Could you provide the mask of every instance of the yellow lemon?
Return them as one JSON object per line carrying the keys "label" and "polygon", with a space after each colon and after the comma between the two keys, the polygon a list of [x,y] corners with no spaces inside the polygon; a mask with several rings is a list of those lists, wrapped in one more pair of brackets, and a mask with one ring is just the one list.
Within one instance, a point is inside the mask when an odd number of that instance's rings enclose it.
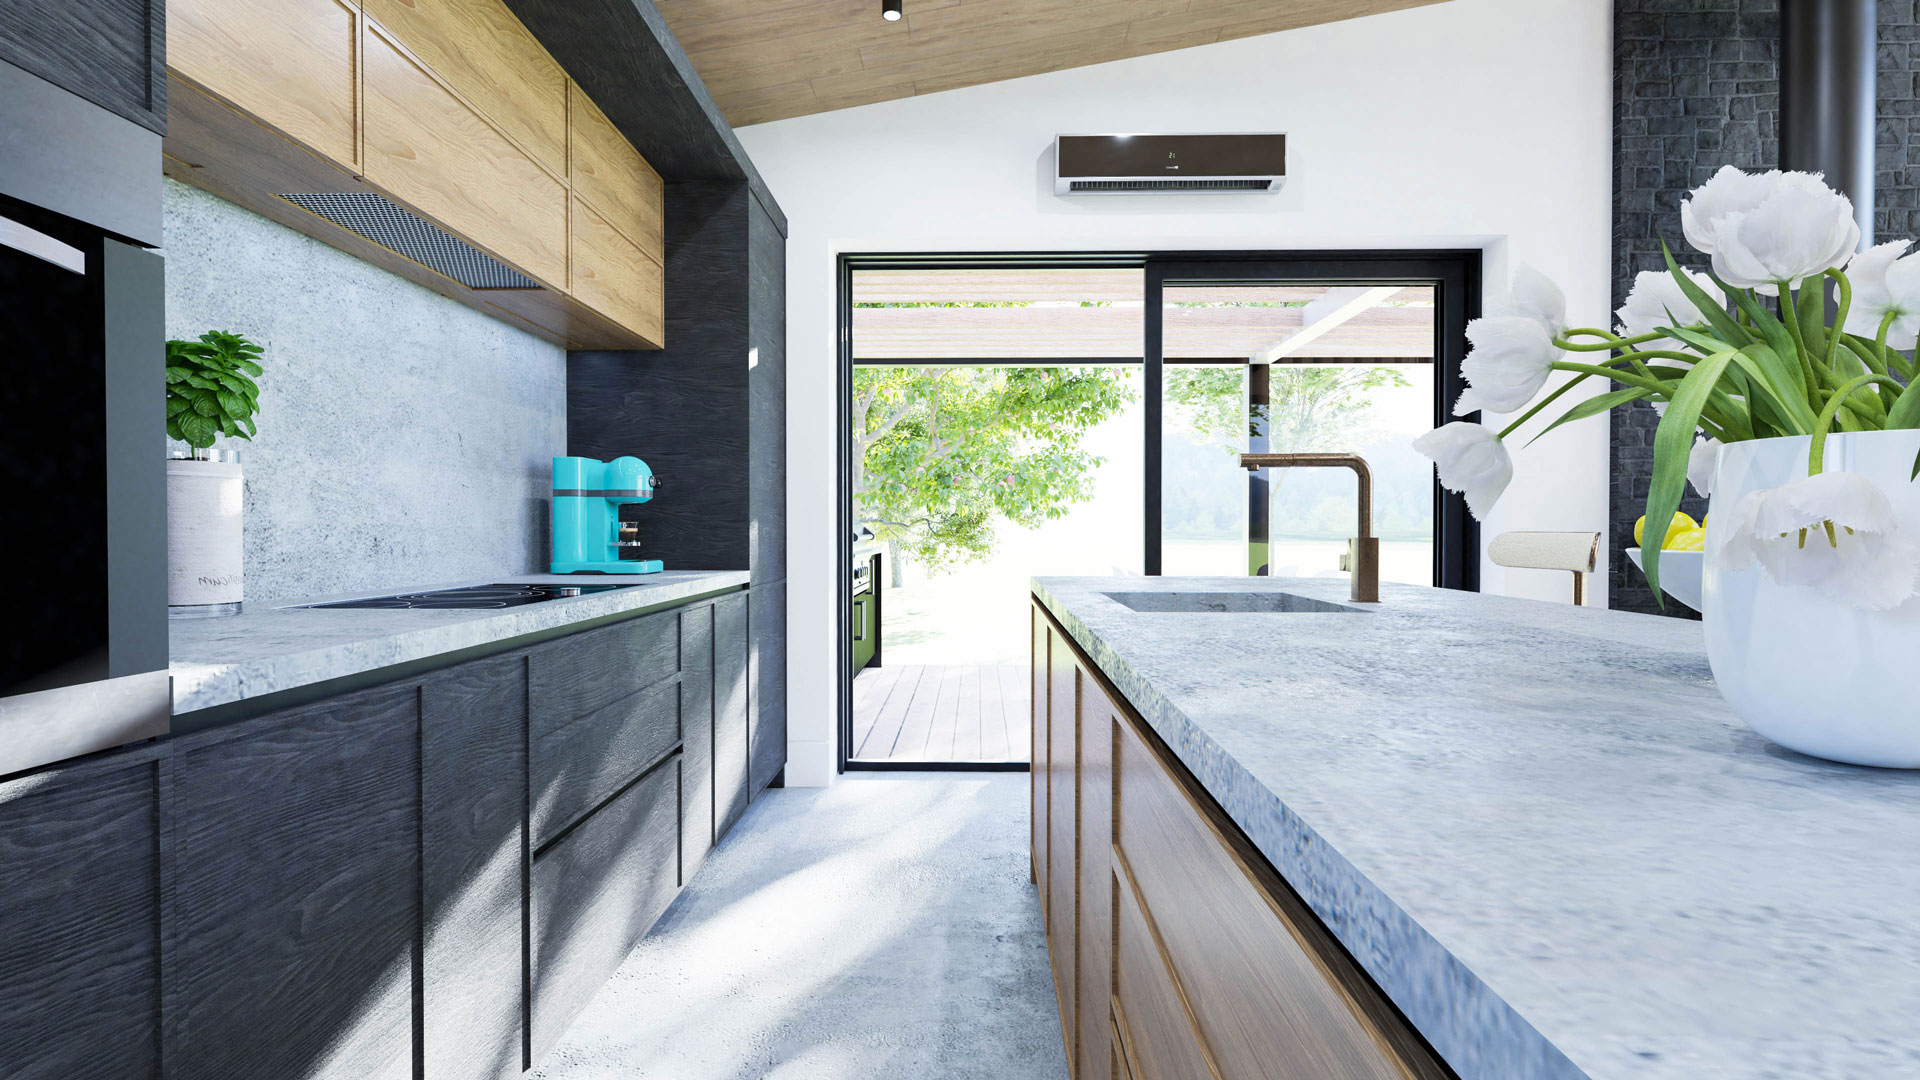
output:
{"label": "yellow lemon", "polygon": [[1664,546],[1664,550],[1685,551],[1703,551],[1706,537],[1706,529],[1699,527],[1670,532]]}
{"label": "yellow lemon", "polygon": [[[1663,549],[1672,547],[1672,539],[1676,534],[1701,527],[1685,512],[1676,512],[1668,528],[1666,538],[1662,545]],[[1637,545],[1644,546],[1643,535],[1646,523],[1645,515],[1639,518],[1634,527],[1634,538]]]}

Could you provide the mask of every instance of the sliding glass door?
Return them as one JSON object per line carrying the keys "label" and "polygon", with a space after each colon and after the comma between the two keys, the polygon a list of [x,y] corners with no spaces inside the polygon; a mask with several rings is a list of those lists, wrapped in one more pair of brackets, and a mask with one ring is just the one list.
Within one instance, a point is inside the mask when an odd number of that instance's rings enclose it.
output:
{"label": "sliding glass door", "polygon": [[1454,255],[1398,256],[1355,254],[1245,260],[1154,258],[1147,263],[1146,341],[1145,573],[1175,575],[1338,576],[1346,541],[1357,529],[1357,485],[1345,469],[1241,469],[1242,452],[1352,452],[1368,460],[1375,481],[1371,531],[1381,539],[1383,580],[1469,589],[1476,584],[1477,536],[1460,500],[1436,487],[1429,463],[1410,448],[1414,437],[1444,421],[1458,392],[1464,325],[1476,300],[1477,260]]}

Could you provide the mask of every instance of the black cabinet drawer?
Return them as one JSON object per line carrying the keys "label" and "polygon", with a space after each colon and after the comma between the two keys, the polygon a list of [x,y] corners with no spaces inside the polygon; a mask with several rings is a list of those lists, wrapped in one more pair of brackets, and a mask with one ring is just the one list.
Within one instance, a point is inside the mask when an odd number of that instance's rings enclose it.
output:
{"label": "black cabinet drawer", "polygon": [[674,898],[677,889],[681,760],[677,754],[593,814],[533,860],[530,885],[531,1029],[533,1060],[537,1063],[592,995],[603,985]]}
{"label": "black cabinet drawer", "polygon": [[144,747],[86,765],[34,774],[0,785],[0,981],[0,1075],[15,1080],[64,1080],[74,1077],[139,1080],[158,1076],[160,846],[156,834],[166,762]]}
{"label": "black cabinet drawer", "polygon": [[538,646],[529,657],[529,731],[530,833],[534,848],[546,844],[646,770],[681,742],[680,611],[656,614]]}

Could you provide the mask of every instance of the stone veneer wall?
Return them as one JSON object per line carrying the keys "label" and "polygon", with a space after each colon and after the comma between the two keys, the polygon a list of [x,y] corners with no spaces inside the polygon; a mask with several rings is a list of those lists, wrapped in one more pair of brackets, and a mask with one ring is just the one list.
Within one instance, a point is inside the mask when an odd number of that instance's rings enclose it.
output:
{"label": "stone veneer wall", "polygon": [[[1637,271],[1661,268],[1661,238],[1685,261],[1678,207],[1685,194],[1727,163],[1749,169],[1774,167],[1778,161],[1778,0],[1615,0],[1614,306],[1619,306]],[[1878,121],[1875,222],[1879,240],[1920,235],[1920,0],[1879,0]],[[1656,415],[1649,405],[1639,404],[1612,414],[1611,564],[1608,583],[1611,607],[1639,611],[1659,610],[1645,580],[1624,556],[1648,491]],[[1705,506],[1690,490],[1683,508],[1698,519]],[[1677,605],[1670,605],[1667,614],[1692,615]]]}
{"label": "stone veneer wall", "polygon": [[550,457],[566,453],[565,350],[191,186],[168,180],[164,195],[167,335],[187,339],[214,328],[242,333],[265,347],[258,436],[251,442],[235,440],[245,471],[245,600],[253,606],[359,590],[396,590],[539,571],[547,561]]}

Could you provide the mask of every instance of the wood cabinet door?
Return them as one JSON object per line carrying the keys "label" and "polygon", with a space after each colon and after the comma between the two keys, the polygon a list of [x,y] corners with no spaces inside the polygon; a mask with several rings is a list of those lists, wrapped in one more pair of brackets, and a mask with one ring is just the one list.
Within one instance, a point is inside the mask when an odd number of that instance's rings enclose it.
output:
{"label": "wood cabinet door", "polygon": [[356,94],[359,13],[347,0],[168,0],[166,25],[167,67],[351,171],[359,166]]}
{"label": "wood cabinet door", "polygon": [[155,749],[142,747],[81,765],[44,770],[0,785],[0,983],[0,1075],[15,1080],[153,1080],[159,1076],[161,846],[159,833],[166,764]]}
{"label": "wood cabinet door", "polygon": [[1049,685],[1049,863],[1047,901],[1051,931],[1051,953],[1069,1062],[1077,1061],[1077,977],[1079,938],[1077,901],[1080,852],[1078,830],[1078,713],[1079,673],[1069,643],[1056,631],[1052,637]]}
{"label": "wood cabinet door", "polygon": [[500,0],[360,0],[367,14],[547,169],[562,176],[566,170],[566,141],[569,80],[559,64]]}
{"label": "wood cabinet door", "polygon": [[[1122,864],[1114,869],[1115,948],[1112,1017],[1119,1040],[1119,1054],[1132,1080],[1224,1080],[1193,1028],[1184,995],[1167,965],[1164,951]],[[1331,1080],[1332,1074],[1314,1080]]]}
{"label": "wood cabinet door", "polygon": [[524,942],[528,793],[527,656],[519,653],[467,663],[427,675],[421,687],[421,904],[424,930],[420,990],[422,1076],[427,1080],[476,1080],[519,1077],[524,1063]]}
{"label": "wood cabinet door", "polygon": [[36,75],[84,99],[155,131],[165,130],[165,90],[160,33],[165,13],[165,0],[10,0],[0,7],[0,58]]}
{"label": "wood cabinet door", "polygon": [[420,693],[416,684],[404,684],[339,697],[178,740],[174,744],[175,883],[170,913],[175,945],[169,975],[169,1002],[181,1005],[168,1024],[168,1073],[182,1080],[272,1077],[276,1080],[411,1080],[414,1074],[414,995],[420,915]]}
{"label": "wood cabinet door", "polygon": [[567,270],[567,192],[562,184],[483,118],[455,96],[375,25],[365,34],[364,120],[364,179],[545,284],[565,285]]}
{"label": "wood cabinet door", "polygon": [[1051,652],[1051,628],[1047,619],[1037,604],[1030,609],[1031,637],[1030,708],[1031,712],[1030,811],[1032,872],[1040,900],[1043,925],[1047,923],[1048,826],[1047,821],[1049,767],[1049,668]]}
{"label": "wood cabinet door", "polygon": [[664,346],[664,272],[660,263],[611,225],[606,218],[575,195],[570,215],[569,286],[575,298],[650,342]]}
{"label": "wood cabinet door", "polygon": [[1112,993],[1113,887],[1112,852],[1114,796],[1112,768],[1112,745],[1119,712],[1093,673],[1082,667],[1080,678],[1079,731],[1079,794],[1078,949],[1076,987],[1078,1001],[1079,1073],[1082,1079],[1104,1076],[1109,1066],[1111,1031],[1108,1003]]}
{"label": "wood cabinet door", "polygon": [[[1118,786],[1116,840],[1120,866],[1131,882],[1120,908],[1124,914],[1136,903],[1144,925],[1167,960],[1170,976],[1189,1012],[1197,1042],[1222,1077],[1275,1080],[1404,1080],[1414,1075],[1388,1048],[1386,1031],[1365,1017],[1322,958],[1325,948],[1309,944],[1295,928],[1295,916],[1282,910],[1131,721],[1119,725],[1114,769]],[[1146,1039],[1141,1018],[1128,1011],[1137,1050]],[[1129,944],[1123,927],[1123,977]],[[1145,1067],[1147,1054],[1141,1053],[1142,1073],[1165,1075]]]}
{"label": "wood cabinet door", "polygon": [[594,208],[656,263],[664,263],[664,196],[662,179],[577,84],[570,84],[570,105],[568,113],[568,176],[575,194]]}

